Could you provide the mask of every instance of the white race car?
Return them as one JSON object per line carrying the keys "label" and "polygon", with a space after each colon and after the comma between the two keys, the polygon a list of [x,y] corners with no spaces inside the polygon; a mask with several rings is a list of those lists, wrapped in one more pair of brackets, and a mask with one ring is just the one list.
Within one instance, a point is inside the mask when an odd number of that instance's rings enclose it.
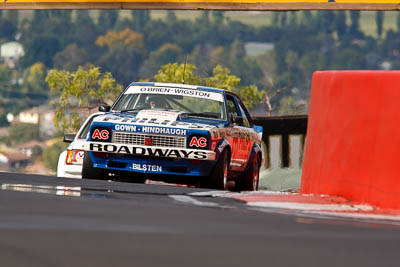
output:
{"label": "white race car", "polygon": [[77,178],[80,179],[82,178],[82,169],[84,154],[83,148],[89,133],[90,126],[92,122],[95,117],[103,114],[105,114],[101,112],[92,114],[88,117],[82,125],[77,134],[68,134],[64,135],[64,142],[69,142],[70,144],[67,149],[60,154],[58,162],[57,171],[57,177]]}

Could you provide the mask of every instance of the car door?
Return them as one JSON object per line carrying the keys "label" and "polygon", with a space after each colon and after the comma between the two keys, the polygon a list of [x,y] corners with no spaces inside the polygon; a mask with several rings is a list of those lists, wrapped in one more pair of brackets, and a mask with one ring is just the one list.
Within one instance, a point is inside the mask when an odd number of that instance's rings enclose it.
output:
{"label": "car door", "polygon": [[251,120],[247,112],[245,111],[246,109],[243,104],[238,98],[237,100],[236,98],[239,109],[240,115],[241,116],[243,121],[241,124],[236,126],[239,130],[239,157],[245,164],[246,167],[250,156],[253,144],[252,138],[251,137],[255,132],[253,128],[252,129]]}
{"label": "car door", "polygon": [[247,160],[246,155],[249,153],[246,153],[246,146],[244,138],[244,121],[241,120],[242,116],[240,110],[240,102],[235,95],[227,94],[228,118],[229,119],[228,140],[231,145],[232,150],[230,166],[231,170],[236,171],[241,171],[245,168]]}

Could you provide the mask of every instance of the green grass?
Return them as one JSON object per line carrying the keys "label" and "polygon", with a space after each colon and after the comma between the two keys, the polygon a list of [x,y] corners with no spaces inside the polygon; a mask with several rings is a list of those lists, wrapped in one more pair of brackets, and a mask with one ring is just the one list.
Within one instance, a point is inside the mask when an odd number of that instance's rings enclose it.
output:
{"label": "green grass", "polygon": [[[360,27],[361,29],[365,34],[376,38],[377,36],[377,29],[375,17],[377,12],[373,11],[362,11],[361,14]],[[398,12],[390,11],[386,11],[384,14],[384,21],[383,25],[384,31],[385,32],[391,29],[393,30],[397,30],[396,22],[397,20]]]}
{"label": "green grass", "polygon": [[[239,21],[243,23],[257,27],[272,25],[272,11],[226,11],[224,16],[233,21]],[[377,31],[375,17],[376,11],[362,11],[361,16],[360,25],[361,29],[365,34],[373,37],[377,37]],[[396,22],[398,14],[398,11],[385,11],[384,20],[384,32],[391,30],[397,30]],[[177,18],[183,20],[194,20],[201,15],[202,11],[195,11],[177,10],[176,13]],[[152,19],[157,19],[166,20],[167,10],[152,10],[151,15]],[[32,17],[33,11],[29,10],[20,10],[19,15],[20,22],[24,19],[31,19]],[[119,19],[131,19],[131,10],[121,10]],[[93,10],[89,12],[96,22],[100,10]],[[348,15],[348,24],[350,24],[350,19]]]}
{"label": "green grass", "polygon": [[[225,11],[225,17],[233,21],[239,21],[246,24],[256,26],[254,27],[267,26],[272,25],[272,11]],[[362,11],[360,21],[360,28],[365,34],[373,37],[377,37],[377,30],[375,18],[376,11]],[[398,14],[398,11],[386,11],[384,17],[384,22],[383,26],[385,32],[391,29],[393,30],[397,30],[396,22]],[[201,11],[175,11],[178,19],[194,20],[201,15]],[[151,17],[154,19],[160,19],[165,20],[166,18],[167,11],[161,10],[153,10],[151,13]],[[350,18],[348,14],[348,24],[350,24]]]}

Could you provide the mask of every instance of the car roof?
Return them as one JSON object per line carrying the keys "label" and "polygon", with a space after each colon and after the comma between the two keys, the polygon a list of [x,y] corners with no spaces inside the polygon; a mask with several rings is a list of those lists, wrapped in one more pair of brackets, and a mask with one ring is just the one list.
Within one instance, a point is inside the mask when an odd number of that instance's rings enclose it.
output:
{"label": "car roof", "polygon": [[167,87],[181,88],[190,89],[196,89],[212,91],[217,92],[226,92],[226,90],[217,88],[209,87],[194,85],[185,84],[173,83],[167,83],[147,82],[134,82],[129,85],[130,86],[148,86]]}

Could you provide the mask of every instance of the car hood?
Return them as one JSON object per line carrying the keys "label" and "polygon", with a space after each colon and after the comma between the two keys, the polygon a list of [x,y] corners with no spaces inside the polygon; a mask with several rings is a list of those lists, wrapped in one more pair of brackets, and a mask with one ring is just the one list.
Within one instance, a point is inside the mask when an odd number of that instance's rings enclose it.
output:
{"label": "car hood", "polygon": [[213,120],[211,119],[187,117],[185,113],[181,111],[157,110],[147,109],[138,112],[137,114],[131,113],[120,113],[114,112],[103,115],[96,117],[93,122],[106,123],[125,124],[146,125],[166,127],[180,128],[191,129],[209,129],[217,127],[218,128],[224,126],[224,121]]}

